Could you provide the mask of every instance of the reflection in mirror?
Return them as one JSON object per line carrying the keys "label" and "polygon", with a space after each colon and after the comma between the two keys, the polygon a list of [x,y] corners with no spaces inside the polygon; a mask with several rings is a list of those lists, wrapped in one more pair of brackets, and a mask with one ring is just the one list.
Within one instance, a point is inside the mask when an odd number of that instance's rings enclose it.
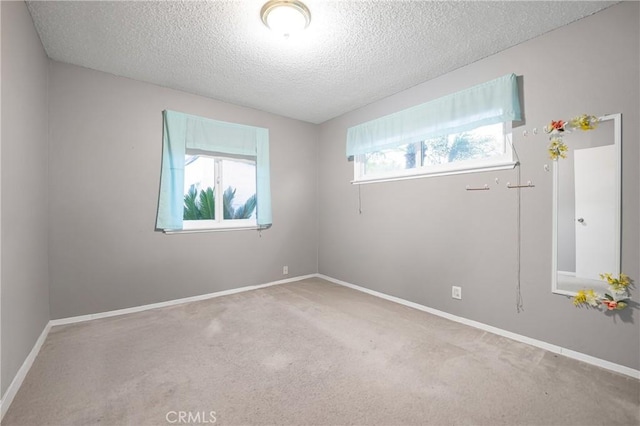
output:
{"label": "reflection in mirror", "polygon": [[606,284],[598,276],[603,273],[620,274],[620,245],[621,149],[621,113],[599,117],[599,124],[594,130],[586,131],[575,130],[563,138],[568,147],[567,158],[554,161],[553,208],[553,258],[552,289],[555,293],[573,295],[580,289],[592,288],[599,292],[606,290]]}

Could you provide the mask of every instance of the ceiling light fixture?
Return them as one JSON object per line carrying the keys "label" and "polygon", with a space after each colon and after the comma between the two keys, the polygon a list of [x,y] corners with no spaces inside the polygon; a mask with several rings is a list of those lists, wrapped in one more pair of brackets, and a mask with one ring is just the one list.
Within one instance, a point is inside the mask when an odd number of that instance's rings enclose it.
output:
{"label": "ceiling light fixture", "polygon": [[260,13],[263,23],[271,30],[287,38],[292,34],[303,30],[309,26],[311,19],[311,15],[309,10],[305,4],[298,0],[269,0],[262,8]]}

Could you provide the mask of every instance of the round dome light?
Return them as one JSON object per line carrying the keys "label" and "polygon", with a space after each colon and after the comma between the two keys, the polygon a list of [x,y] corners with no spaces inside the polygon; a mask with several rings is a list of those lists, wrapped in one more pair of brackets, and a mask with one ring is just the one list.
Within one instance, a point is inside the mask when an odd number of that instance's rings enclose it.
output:
{"label": "round dome light", "polygon": [[273,31],[285,37],[289,37],[290,35],[303,30],[310,24],[311,18],[310,12],[306,5],[300,1],[296,0],[272,0],[263,5],[261,12],[261,17],[264,24]]}

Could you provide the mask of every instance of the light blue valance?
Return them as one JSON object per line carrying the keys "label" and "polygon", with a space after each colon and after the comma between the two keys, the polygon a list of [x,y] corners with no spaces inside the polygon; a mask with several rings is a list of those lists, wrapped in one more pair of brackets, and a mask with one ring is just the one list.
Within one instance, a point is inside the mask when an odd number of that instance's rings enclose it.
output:
{"label": "light blue valance", "polygon": [[258,226],[262,228],[272,225],[270,185],[269,146],[268,129],[213,120],[174,111],[164,110],[163,115],[163,150],[159,199],[156,225],[156,229],[165,230],[179,230],[183,228],[185,154],[187,149],[193,149],[233,155],[251,156],[256,158],[256,192],[257,204],[256,209]]}
{"label": "light blue valance", "polygon": [[437,99],[349,128],[347,134],[347,157],[364,154],[436,137],[463,132],[482,126],[503,122],[522,120],[516,74],[511,74]]}

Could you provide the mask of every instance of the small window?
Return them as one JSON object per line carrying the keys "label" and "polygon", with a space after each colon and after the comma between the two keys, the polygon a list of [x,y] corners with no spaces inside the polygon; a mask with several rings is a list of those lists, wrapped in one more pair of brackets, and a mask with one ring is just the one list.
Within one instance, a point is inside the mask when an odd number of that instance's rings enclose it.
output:
{"label": "small window", "polygon": [[263,128],[219,121],[168,110],[163,113],[163,126],[162,157],[156,226],[156,230],[171,234],[183,232],[194,232],[242,229],[266,230],[272,226],[269,154],[269,132],[267,128]]}
{"label": "small window", "polygon": [[355,181],[361,181],[405,177],[421,175],[437,175],[479,171],[498,168],[503,166],[513,167],[512,149],[510,145],[511,129],[509,124],[499,123],[492,125],[484,126],[465,132],[446,135],[375,152],[355,156]]}
{"label": "small window", "polygon": [[241,159],[213,155],[193,154],[188,153],[185,157],[183,230],[202,229],[252,227],[256,227],[256,159]]}

